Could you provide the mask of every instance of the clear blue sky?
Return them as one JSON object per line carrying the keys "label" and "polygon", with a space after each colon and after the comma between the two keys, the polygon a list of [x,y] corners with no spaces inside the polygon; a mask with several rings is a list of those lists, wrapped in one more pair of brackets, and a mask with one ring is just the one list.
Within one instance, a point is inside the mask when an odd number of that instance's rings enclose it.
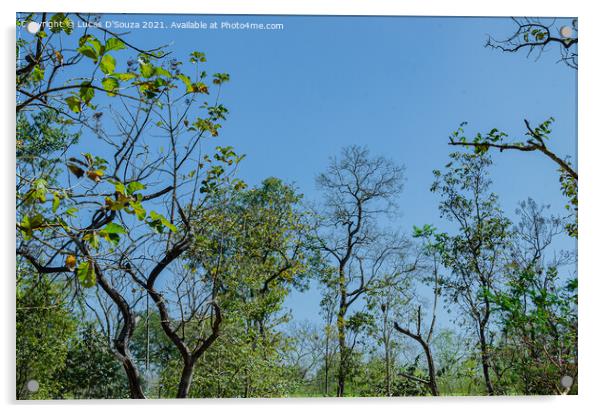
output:
{"label": "clear blue sky", "polygon": [[[447,137],[463,121],[469,122],[466,130],[470,135],[496,127],[520,138],[524,133],[523,119],[528,117],[534,125],[554,115],[552,147],[556,153],[576,156],[576,72],[557,61],[560,55],[555,47],[537,61],[524,53],[508,54],[484,48],[488,34],[501,38],[515,28],[510,18],[350,17],[298,16],[145,16],[105,15],[102,20],[223,21],[282,23],[285,29],[270,31],[229,30],[133,30],[128,39],[139,47],[152,47],[170,42],[177,58],[185,59],[191,50],[206,52],[209,72],[229,72],[231,80],[222,91],[222,101],[231,111],[220,135],[220,144],[233,146],[247,157],[241,168],[240,176],[252,185],[271,175],[295,183],[310,201],[317,198],[313,177],[328,164],[328,158],[348,144],[367,145],[374,154],[385,154],[406,167],[406,187],[399,199],[402,229],[409,233],[413,225],[431,223],[440,228],[446,228],[439,218],[436,197],[429,192],[433,169],[443,167],[452,148],[447,145]],[[518,202],[530,196],[538,202],[551,204],[554,211],[561,212],[565,200],[561,197],[555,165],[540,154],[495,153],[493,171],[494,189],[499,195],[503,207],[511,217]],[[313,289],[302,295],[294,293],[288,301],[297,319],[317,319],[319,297]]]}

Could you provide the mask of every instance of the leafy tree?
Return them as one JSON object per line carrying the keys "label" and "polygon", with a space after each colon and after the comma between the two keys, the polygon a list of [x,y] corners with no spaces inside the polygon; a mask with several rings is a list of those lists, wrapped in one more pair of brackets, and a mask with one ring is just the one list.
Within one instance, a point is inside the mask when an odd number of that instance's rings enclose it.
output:
{"label": "leafy tree", "polygon": [[[335,290],[326,286],[323,291],[320,303],[321,308],[320,312],[324,321],[323,340],[324,344],[322,370],[318,376],[323,377],[322,381],[323,385],[323,395],[329,395],[332,383],[331,369],[334,365],[337,351],[337,338],[335,318],[337,313],[337,306]],[[333,278],[333,268],[325,266],[320,273],[323,278]]]}
{"label": "leafy tree", "polygon": [[473,154],[451,153],[451,161],[446,166],[445,172],[434,171],[435,181],[430,189],[442,197],[439,207],[442,217],[456,224],[458,229],[455,235],[443,234],[439,236],[444,265],[451,270],[451,275],[442,279],[443,291],[451,301],[458,304],[464,313],[473,324],[479,345],[483,375],[488,394],[492,396],[495,392],[491,371],[491,334],[492,302],[491,297],[502,277],[502,251],[508,247],[510,232],[510,223],[499,208],[497,196],[490,191],[491,182],[486,169],[491,165],[491,160],[486,153]]}
{"label": "leafy tree", "polygon": [[[133,46],[121,36],[93,24],[78,38],[72,28],[74,18],[89,23],[97,16],[56,13],[49,20],[63,23],[40,30],[31,42],[19,40],[16,74],[19,99],[16,110],[25,132],[27,124],[36,126],[39,111],[55,114],[48,129],[60,132],[65,124],[64,138],[86,131],[86,139],[96,138],[95,153],[80,152],[71,139],[65,148],[49,145],[58,152],[47,156],[61,159],[50,169],[57,179],[52,183],[46,170],[37,169],[22,181],[17,202],[24,205],[17,224],[18,256],[27,261],[40,273],[61,274],[75,286],[75,292],[92,301],[108,299],[108,305],[100,307],[92,305],[105,332],[112,334],[111,344],[127,375],[131,398],[144,398],[139,372],[128,348],[136,325],[135,309],[145,291],[159,310],[162,302],[161,294],[156,288],[158,278],[191,244],[192,236],[186,226],[193,209],[184,210],[180,204],[196,204],[199,198],[206,198],[221,185],[229,184],[232,172],[241,159],[230,147],[215,147],[215,153],[202,153],[200,143],[205,137],[217,137],[228,110],[217,101],[208,103],[207,72],[203,69],[206,59],[201,52],[193,52],[186,63],[176,59],[167,60],[165,48],[145,50]],[[41,146],[35,140],[22,139],[21,151],[27,155]],[[216,73],[211,83],[218,89],[228,80],[228,74]],[[38,17],[32,14],[19,21],[23,25]],[[183,69],[184,64],[192,67],[194,75],[188,76]],[[103,295],[86,292],[85,288],[100,289]],[[167,335],[170,325],[163,323]]]}
{"label": "leafy tree", "polygon": [[[203,355],[203,360],[197,369],[191,384],[190,397],[244,398],[255,397],[286,397],[292,394],[297,387],[297,381],[283,361],[282,353],[288,351],[286,338],[283,334],[268,330],[260,337],[255,330],[251,330],[243,317],[226,312],[218,341]],[[177,389],[177,373],[180,369],[178,359],[174,359],[161,373],[161,389],[163,397],[173,394]]]}
{"label": "leafy tree", "polygon": [[[196,395],[214,391],[222,397],[280,394],[286,389],[284,373],[277,361],[281,360],[280,353],[286,345],[285,337],[274,329],[288,319],[281,311],[284,300],[291,288],[304,286],[302,279],[307,270],[305,254],[305,218],[298,205],[300,198],[293,188],[274,178],[267,178],[259,187],[246,190],[241,187],[219,192],[211,202],[196,209],[191,224],[195,237],[187,257],[189,261],[187,275],[199,281],[199,292],[208,291],[213,302],[219,302],[224,323],[224,332],[215,351],[205,357],[205,364],[210,357],[217,357],[211,364],[216,370],[202,368],[204,375],[194,382]],[[201,301],[178,299],[180,307],[185,308],[177,327],[183,342],[186,325],[193,320],[194,309]],[[223,371],[224,365],[237,372],[228,386],[214,383],[216,371]]]}
{"label": "leafy tree", "polygon": [[[478,133],[473,139],[469,140],[464,136],[463,123],[458,130],[451,135],[449,145],[472,147],[477,154],[492,149],[497,149],[501,151],[539,152],[557,164],[560,177],[561,192],[568,198],[568,202],[565,206],[573,219],[565,225],[566,231],[571,236],[577,238],[578,234],[577,216],[578,208],[578,174],[568,157],[557,155],[548,145],[551,133],[551,125],[555,118],[551,117],[534,128],[530,126],[529,120],[524,119],[527,139],[520,139],[508,140],[508,135],[495,128],[485,134]],[[561,61],[571,68],[577,70],[578,66],[578,55],[577,51],[578,37],[578,19],[573,19],[570,26],[556,27],[556,20],[527,18],[520,19],[512,18],[516,26],[515,32],[504,40],[498,41],[489,37],[486,46],[491,48],[513,53],[523,50],[528,50],[528,56],[537,51],[539,57],[548,47],[558,44],[561,56]],[[562,28],[570,30],[566,36],[561,33]],[[560,36],[554,35],[557,30]]]}
{"label": "leafy tree", "polygon": [[517,225],[517,236],[510,251],[507,267],[507,288],[496,292],[493,299],[497,311],[501,314],[500,323],[504,336],[503,346],[507,349],[506,355],[509,360],[507,368],[513,376],[509,384],[519,383],[517,391],[524,394],[560,394],[570,390],[560,387],[559,377],[565,376],[576,377],[577,369],[577,277],[570,273],[568,278],[560,276],[560,270],[575,262],[572,254],[565,252],[555,253],[552,259],[545,256],[553,241],[562,231],[562,219],[545,216],[546,207],[541,207],[530,199],[522,204],[517,211],[520,219]]}

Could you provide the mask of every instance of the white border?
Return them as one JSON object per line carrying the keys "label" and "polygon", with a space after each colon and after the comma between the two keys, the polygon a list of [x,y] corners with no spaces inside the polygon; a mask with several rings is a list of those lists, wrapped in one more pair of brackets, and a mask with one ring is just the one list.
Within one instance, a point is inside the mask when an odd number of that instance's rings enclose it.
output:
{"label": "white border", "polygon": [[[94,2],[75,0],[34,1],[20,0],[12,4],[2,1],[3,61],[1,67],[4,96],[0,100],[3,130],[1,153],[2,227],[0,251],[4,270],[1,275],[4,298],[1,302],[3,334],[0,344],[3,358],[0,388],[1,394],[0,403],[5,404],[8,411],[57,412],[75,411],[100,412],[142,409],[146,412],[162,412],[168,409],[214,412],[236,411],[255,412],[304,412],[310,409],[365,413],[370,408],[385,411],[404,411],[420,413],[427,411],[462,412],[507,412],[512,409],[558,412],[595,411],[597,396],[602,395],[602,369],[599,350],[602,346],[601,322],[602,272],[597,258],[600,254],[602,229],[600,217],[602,149],[600,143],[602,136],[598,122],[601,112],[595,103],[597,97],[602,95],[600,76],[602,69],[600,62],[601,43],[595,29],[600,25],[600,13],[596,13],[595,1],[513,0],[471,2],[467,0],[387,0],[222,0],[218,1],[146,0],[131,1],[105,0]],[[579,309],[580,327],[579,350],[580,354],[579,387],[580,395],[571,397],[463,398],[409,398],[393,400],[377,399],[356,399],[334,400],[315,399],[158,401],[18,403],[14,401],[14,333],[15,329],[14,294],[14,170],[15,163],[14,146],[14,65],[15,13],[19,11],[70,11],[114,13],[136,12],[153,13],[262,14],[397,15],[524,16],[578,16],[581,35],[579,81],[579,168],[582,178],[580,189],[580,213],[579,266],[580,298]]]}

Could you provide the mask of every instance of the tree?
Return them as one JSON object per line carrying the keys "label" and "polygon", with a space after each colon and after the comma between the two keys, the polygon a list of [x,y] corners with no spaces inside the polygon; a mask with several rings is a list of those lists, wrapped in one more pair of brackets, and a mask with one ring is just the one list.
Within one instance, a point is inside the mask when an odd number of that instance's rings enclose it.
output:
{"label": "tree", "polygon": [[324,381],[318,370],[323,362],[329,362],[325,354],[325,340],[330,339],[328,336],[322,336],[322,329],[317,325],[306,321],[301,323],[291,323],[290,329],[287,333],[287,337],[289,344],[283,354],[284,364],[291,370],[291,374],[297,379],[299,385],[303,390],[310,394],[314,392],[324,392]]}
{"label": "tree", "polygon": [[393,235],[378,229],[378,220],[393,210],[395,197],[401,192],[403,175],[402,169],[384,157],[371,158],[367,149],[354,146],[343,148],[340,158],[333,157],[326,172],[319,175],[316,181],[325,198],[319,232],[316,237],[319,246],[334,263],[336,271],[333,277],[322,281],[330,288],[334,288],[338,297],[337,325],[339,354],[340,361],[337,376],[337,397],[343,397],[350,353],[346,340],[347,328],[347,313],[351,305],[371,288],[389,261],[401,249]]}
{"label": "tree", "polygon": [[[238,373],[234,379],[242,388],[232,384],[232,388],[218,390],[221,395],[251,397],[257,394],[272,394],[277,385],[268,378],[282,379],[273,374],[278,368],[279,352],[287,345],[283,335],[274,329],[289,319],[280,313],[285,298],[292,287],[302,287],[307,267],[305,255],[305,215],[299,208],[300,197],[293,188],[274,178],[267,178],[258,188],[225,190],[215,196],[212,202],[197,209],[191,221],[191,227],[196,235],[188,255],[188,273],[207,287],[198,289],[205,294],[209,293],[213,302],[220,302],[226,333],[222,340],[232,345],[219,347],[219,363],[232,363]],[[184,302],[178,299],[178,306],[189,310],[200,299]],[[189,317],[183,317],[178,326],[183,331]]]}
{"label": "tree", "polygon": [[550,138],[551,130],[550,126],[554,119],[550,118],[533,129],[527,120],[524,121],[528,131],[526,141],[518,140],[511,142],[506,141],[508,135],[494,128],[486,134],[478,133],[470,142],[464,135],[463,125],[449,137],[449,144],[453,146],[473,147],[475,154],[485,153],[490,149],[497,149],[501,152],[508,150],[513,150],[523,152],[530,152],[537,151],[543,154],[558,165],[558,170],[560,175],[559,180],[563,195],[569,199],[565,207],[569,211],[571,219],[564,227],[570,236],[577,238],[578,234],[578,174],[567,157],[561,158],[548,148],[546,143]]}
{"label": "tree", "polygon": [[376,344],[382,346],[384,373],[382,389],[385,396],[394,396],[396,370],[398,365],[397,360],[400,344],[394,339],[395,319],[408,318],[408,308],[416,297],[413,288],[413,280],[420,268],[420,253],[416,253],[416,256],[412,256],[413,250],[412,242],[405,239],[394,261],[387,267],[387,272],[382,275],[373,289],[367,292],[366,302],[367,308],[374,319],[374,327],[371,332]]}
{"label": "tree", "polygon": [[503,250],[508,247],[510,232],[510,222],[503,215],[498,205],[497,196],[490,192],[491,181],[488,176],[487,168],[491,165],[491,160],[486,153],[472,154],[452,153],[444,173],[438,170],[434,171],[435,181],[430,189],[442,197],[439,207],[442,217],[456,224],[459,230],[456,235],[440,234],[443,264],[451,270],[451,277],[442,278],[442,285],[446,294],[454,303],[458,303],[466,315],[473,323],[478,340],[483,375],[488,395],[494,395],[495,391],[491,373],[491,331],[492,303],[491,297],[503,273],[501,270]]}
{"label": "tree", "polygon": [[537,205],[532,199],[528,199],[516,210],[520,220],[516,226],[516,236],[509,250],[506,267],[507,275],[506,287],[496,292],[493,300],[496,310],[500,315],[499,323],[504,334],[504,345],[510,349],[510,362],[506,368],[512,375],[511,385],[516,383],[523,394],[562,394],[571,390],[560,387],[559,378],[566,375],[576,378],[577,368],[577,279],[575,274],[569,272],[568,277],[562,277],[560,271],[575,262],[572,253],[562,251],[549,257],[547,253],[554,240],[563,230],[563,219],[546,216],[546,211],[549,207]]}
{"label": "tree", "polygon": [[[428,368],[428,380],[412,375],[403,373],[402,375],[407,378],[423,384],[427,386],[433,396],[438,396],[439,392],[437,384],[437,373],[430,344],[433,329],[429,329],[426,337],[423,337],[421,330],[422,320],[422,310],[419,305],[416,315],[416,328],[415,332],[401,326],[395,321],[394,326],[395,330],[408,337],[416,341],[421,347],[424,352]],[[430,324],[433,326],[434,321]]]}
{"label": "tree", "polygon": [[[337,341],[335,319],[337,312],[337,299],[334,288],[325,287],[322,293],[322,298],[320,302],[321,314],[324,321],[324,329],[323,333],[324,337],[323,366],[323,394],[327,396],[330,394],[331,374],[331,368],[334,364],[337,350],[336,346]],[[329,274],[326,278],[332,278],[334,269],[331,267],[326,266],[321,270],[322,278],[325,274]]]}
{"label": "tree", "polygon": [[[163,300],[156,284],[160,276],[169,273],[169,266],[189,248],[192,238],[188,224],[193,207],[184,210],[181,205],[193,205],[210,196],[219,186],[233,184],[232,174],[241,158],[230,147],[215,147],[215,152],[204,153],[199,142],[209,136],[216,137],[228,110],[216,100],[211,104],[206,101],[209,90],[206,71],[201,69],[207,58],[200,52],[192,52],[186,64],[192,66],[195,75],[189,76],[181,71],[185,63],[177,59],[165,60],[165,49],[143,50],[128,43],[123,37],[92,24],[82,37],[73,38],[71,17],[58,12],[49,19],[64,23],[49,31],[41,30],[32,42],[18,41],[20,57],[17,62],[17,93],[21,96],[16,109],[24,124],[36,125],[36,111],[45,110],[56,115],[54,129],[61,131],[60,127],[86,132],[86,139],[96,139],[93,152],[80,153],[72,140],[57,156],[62,160],[49,169],[60,177],[52,184],[46,171],[37,169],[19,183],[18,201],[20,212],[17,228],[19,259],[28,261],[39,273],[60,274],[76,286],[73,292],[95,302],[99,297],[83,289],[99,288],[110,303],[100,309],[93,304],[104,331],[112,335],[112,349],[127,373],[131,398],[144,398],[138,369],[129,349],[136,322],[135,309],[147,292],[160,312]],[[228,74],[216,73],[211,81],[218,90],[228,79]],[[216,331],[204,338],[203,349],[210,345],[217,335]],[[75,15],[74,18],[90,23],[92,16]],[[135,53],[135,59],[122,60],[124,53]],[[29,142],[23,139],[23,153],[30,151]],[[26,24],[37,16],[29,15],[19,23]],[[171,334],[170,324],[162,323],[166,334]],[[212,311],[217,321],[219,311],[214,305]],[[61,79],[72,79],[61,85],[55,84]]]}
{"label": "tree", "polygon": [[439,396],[439,391],[437,381],[437,373],[431,343],[434,337],[438,309],[439,297],[441,295],[440,276],[441,251],[442,245],[441,243],[442,237],[435,233],[435,228],[426,224],[423,228],[414,227],[414,237],[423,239],[423,243],[420,248],[422,253],[430,262],[424,270],[432,272],[432,276],[426,277],[426,281],[433,285],[433,297],[430,323],[427,324],[426,336],[422,334],[423,329],[422,322],[422,306],[417,306],[415,319],[416,327],[415,331],[400,326],[398,322],[394,322],[394,329],[418,343],[424,353],[428,369],[428,380],[423,379],[412,375],[404,374],[405,377],[423,384],[427,386],[433,396]]}

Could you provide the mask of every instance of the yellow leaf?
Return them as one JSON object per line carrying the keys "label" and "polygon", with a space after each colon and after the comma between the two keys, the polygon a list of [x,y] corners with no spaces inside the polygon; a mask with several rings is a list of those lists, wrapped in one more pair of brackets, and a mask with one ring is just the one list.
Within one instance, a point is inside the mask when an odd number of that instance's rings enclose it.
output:
{"label": "yellow leaf", "polygon": [[65,262],[65,266],[70,270],[68,271],[74,271],[76,266],[76,259],[74,255],[68,255],[66,258]]}

